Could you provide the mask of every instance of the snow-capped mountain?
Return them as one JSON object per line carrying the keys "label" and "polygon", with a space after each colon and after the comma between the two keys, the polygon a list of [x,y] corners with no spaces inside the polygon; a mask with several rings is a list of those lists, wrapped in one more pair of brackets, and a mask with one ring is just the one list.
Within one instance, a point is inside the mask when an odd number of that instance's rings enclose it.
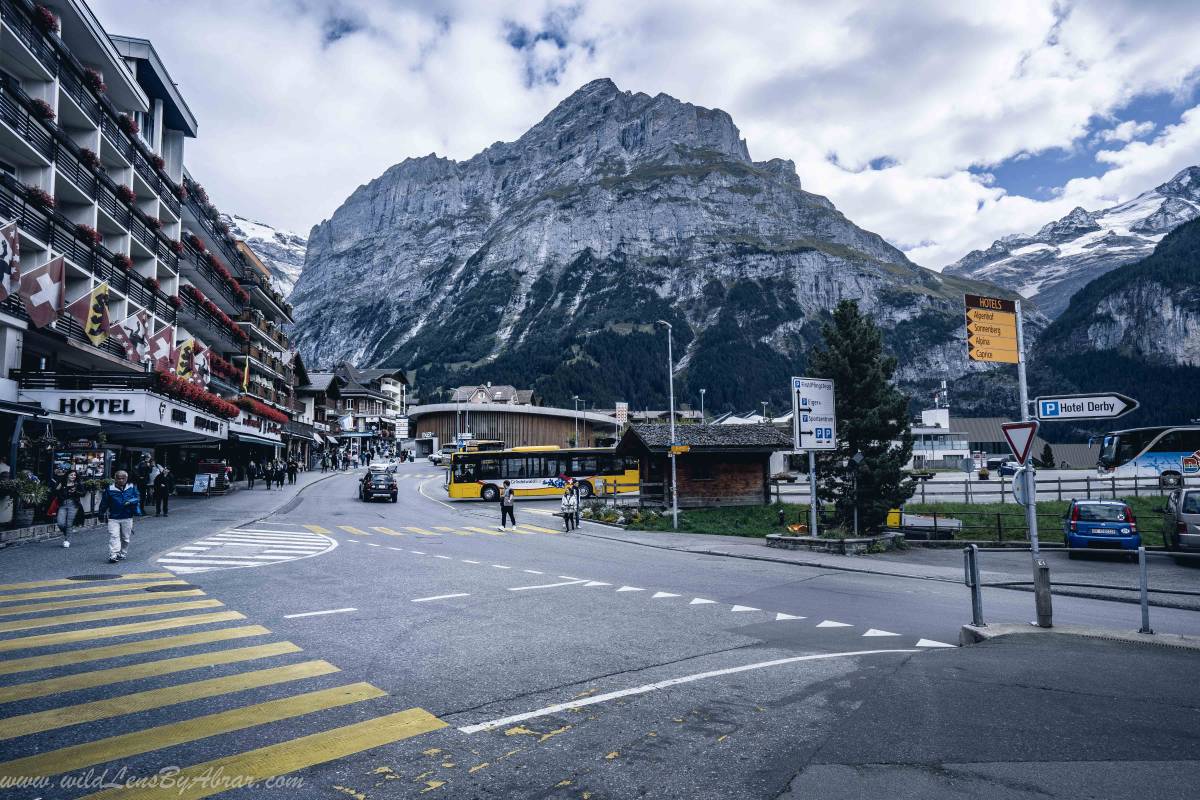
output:
{"label": "snow-capped mountain", "polygon": [[303,267],[307,245],[306,238],[290,231],[280,230],[266,224],[249,220],[236,215],[222,214],[222,219],[230,228],[233,235],[246,243],[263,262],[271,273],[275,287],[285,298],[290,295]]}
{"label": "snow-capped mountain", "polygon": [[1200,216],[1200,166],[1192,166],[1180,172],[1169,181],[1126,202],[1100,211],[1090,212],[1077,207],[1061,219],[1046,225],[1035,234],[1006,236],[996,241],[986,250],[973,251],[945,269],[944,273],[988,281],[1015,291],[1032,300],[1049,316],[1056,317],[1066,309],[1072,295],[1092,280],[1116,268],[1147,257],[1165,234],[1182,224]]}

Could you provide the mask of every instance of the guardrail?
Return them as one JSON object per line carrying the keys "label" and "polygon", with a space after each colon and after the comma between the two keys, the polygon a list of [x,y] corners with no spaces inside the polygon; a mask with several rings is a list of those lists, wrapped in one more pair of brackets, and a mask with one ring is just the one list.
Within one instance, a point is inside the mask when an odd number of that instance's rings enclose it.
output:
{"label": "guardrail", "polygon": [[[1157,477],[1122,478],[1095,475],[1076,478],[1039,477],[1037,481],[1037,497],[1039,501],[1082,499],[1115,499],[1127,497],[1150,497],[1165,496],[1179,486],[1200,487],[1200,475],[1185,475],[1174,485],[1166,485]],[[982,480],[970,478],[958,480],[932,480],[915,482],[911,502],[928,503],[951,502],[972,504],[995,503],[1016,503],[1013,492],[1013,480],[1005,475],[996,479]],[[780,495],[785,498],[801,495],[801,503],[810,495],[807,481],[780,485]]]}

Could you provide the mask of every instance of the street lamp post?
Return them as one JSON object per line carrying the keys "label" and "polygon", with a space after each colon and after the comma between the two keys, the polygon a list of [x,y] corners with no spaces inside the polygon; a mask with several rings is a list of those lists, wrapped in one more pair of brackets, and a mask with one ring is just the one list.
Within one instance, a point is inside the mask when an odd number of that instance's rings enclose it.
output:
{"label": "street lamp post", "polygon": [[768,401],[760,401],[763,408],[763,412],[762,416],[764,424],[767,420],[767,411]]}
{"label": "street lamp post", "polygon": [[668,362],[669,396],[670,443],[671,449],[669,455],[671,468],[672,529],[678,529],[678,513],[676,467],[676,455],[674,448],[676,444],[675,433],[675,408],[673,386],[673,367],[672,334],[673,330],[671,324],[663,320],[658,320],[658,323],[664,325],[668,332]]}
{"label": "street lamp post", "polygon": [[702,388],[699,391],[700,395],[701,405],[701,424],[706,424],[705,407],[705,397],[706,389]]}
{"label": "street lamp post", "polygon": [[574,434],[573,447],[579,447],[579,431],[578,408],[579,396],[576,395],[572,397],[574,404]]}

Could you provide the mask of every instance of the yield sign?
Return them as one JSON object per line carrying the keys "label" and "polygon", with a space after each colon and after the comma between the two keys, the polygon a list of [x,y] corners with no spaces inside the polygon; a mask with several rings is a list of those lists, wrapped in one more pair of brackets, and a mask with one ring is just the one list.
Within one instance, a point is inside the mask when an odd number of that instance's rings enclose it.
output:
{"label": "yield sign", "polygon": [[1014,455],[1020,464],[1026,464],[1039,424],[1035,419],[1030,421],[1007,423],[1002,424],[1003,433]]}

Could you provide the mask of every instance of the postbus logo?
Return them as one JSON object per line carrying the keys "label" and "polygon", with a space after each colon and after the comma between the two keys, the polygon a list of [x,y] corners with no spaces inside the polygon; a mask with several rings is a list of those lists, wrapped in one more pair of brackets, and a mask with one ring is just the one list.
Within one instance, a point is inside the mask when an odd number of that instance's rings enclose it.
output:
{"label": "postbus logo", "polygon": [[1197,451],[1188,456],[1184,456],[1182,460],[1182,468],[1184,473],[1200,473],[1200,450]]}

